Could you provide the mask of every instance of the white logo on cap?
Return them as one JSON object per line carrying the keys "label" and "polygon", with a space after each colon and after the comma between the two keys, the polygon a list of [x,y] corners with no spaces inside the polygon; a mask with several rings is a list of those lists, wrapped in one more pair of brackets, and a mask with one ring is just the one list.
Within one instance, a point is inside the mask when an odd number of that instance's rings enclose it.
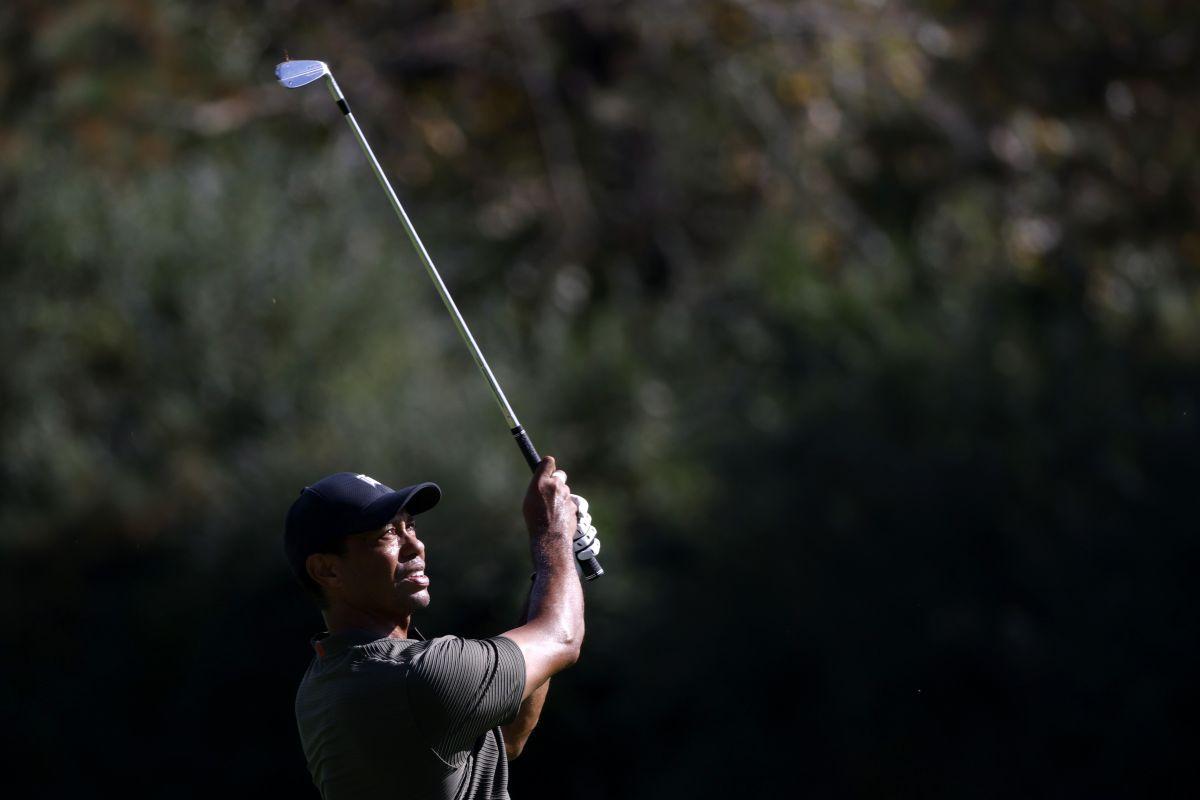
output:
{"label": "white logo on cap", "polygon": [[382,484],[376,480],[364,474],[357,474],[355,477],[367,483],[373,487],[378,488],[382,486]]}

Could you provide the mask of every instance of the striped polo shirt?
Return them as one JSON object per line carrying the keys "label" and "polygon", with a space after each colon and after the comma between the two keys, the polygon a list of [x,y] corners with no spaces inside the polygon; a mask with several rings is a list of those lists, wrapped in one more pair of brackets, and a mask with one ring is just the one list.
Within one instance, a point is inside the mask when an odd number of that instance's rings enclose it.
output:
{"label": "striped polo shirt", "polygon": [[316,654],[299,686],[295,706],[298,728],[310,773],[324,800],[347,800],[351,798],[434,798],[450,800],[507,800],[508,769],[500,727],[517,716],[525,684],[525,660],[516,644],[503,636],[480,640],[446,636],[430,640],[381,638],[366,631],[351,630],[317,636],[313,641]]}

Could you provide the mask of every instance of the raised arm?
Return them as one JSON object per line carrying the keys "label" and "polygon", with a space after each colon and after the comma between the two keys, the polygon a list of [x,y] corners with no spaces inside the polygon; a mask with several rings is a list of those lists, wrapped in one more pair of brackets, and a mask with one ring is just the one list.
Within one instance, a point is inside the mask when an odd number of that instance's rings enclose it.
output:
{"label": "raised arm", "polygon": [[555,475],[556,465],[553,457],[545,457],[538,466],[524,500],[523,509],[529,534],[535,577],[529,600],[529,611],[525,624],[501,634],[517,644],[524,657],[526,670],[523,702],[535,694],[551,676],[575,663],[578,659],[584,634],[583,594],[574,563],[572,540],[577,524],[576,507],[566,482]]}
{"label": "raised arm", "polygon": [[[529,737],[539,721],[542,707],[543,707],[550,683],[550,679],[546,679],[541,686],[522,700],[516,717],[509,723],[502,726],[506,758],[511,761],[520,755]],[[529,620],[529,604],[532,586],[518,618],[523,623]]]}

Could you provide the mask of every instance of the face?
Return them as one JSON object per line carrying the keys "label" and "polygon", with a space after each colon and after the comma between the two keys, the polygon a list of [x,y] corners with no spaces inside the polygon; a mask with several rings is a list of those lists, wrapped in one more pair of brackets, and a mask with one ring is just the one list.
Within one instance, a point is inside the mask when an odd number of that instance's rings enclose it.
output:
{"label": "face", "polygon": [[381,529],[347,537],[345,555],[339,557],[340,580],[337,594],[341,600],[359,610],[387,618],[403,617],[428,606],[430,599],[428,588],[430,581],[425,575],[425,546],[418,538],[412,516],[407,511],[401,511]]}

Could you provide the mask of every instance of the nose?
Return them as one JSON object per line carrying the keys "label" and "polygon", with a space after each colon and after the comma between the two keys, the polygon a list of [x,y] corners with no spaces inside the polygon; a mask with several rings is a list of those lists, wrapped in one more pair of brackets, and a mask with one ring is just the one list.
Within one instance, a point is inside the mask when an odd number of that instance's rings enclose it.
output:
{"label": "nose", "polygon": [[414,530],[410,530],[401,537],[401,543],[400,554],[403,559],[407,560],[417,556],[423,557],[425,550],[423,542],[418,538]]}

